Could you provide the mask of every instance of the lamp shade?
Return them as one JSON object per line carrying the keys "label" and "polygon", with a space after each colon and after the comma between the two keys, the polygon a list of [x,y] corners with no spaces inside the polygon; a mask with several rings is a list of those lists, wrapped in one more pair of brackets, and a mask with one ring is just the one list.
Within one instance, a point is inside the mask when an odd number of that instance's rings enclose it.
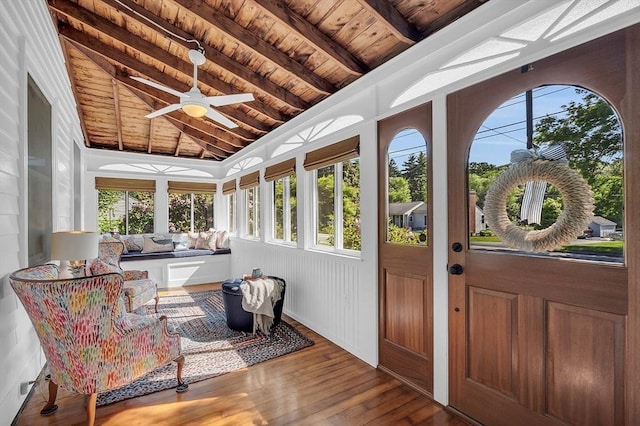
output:
{"label": "lamp shade", "polygon": [[190,101],[182,104],[182,110],[188,115],[192,117],[202,117],[208,112],[208,108],[204,105],[193,101]]}
{"label": "lamp shade", "polygon": [[56,232],[52,234],[51,245],[51,258],[55,260],[82,260],[96,258],[98,255],[98,245],[99,235],[97,232],[77,231],[66,231],[64,232]]}

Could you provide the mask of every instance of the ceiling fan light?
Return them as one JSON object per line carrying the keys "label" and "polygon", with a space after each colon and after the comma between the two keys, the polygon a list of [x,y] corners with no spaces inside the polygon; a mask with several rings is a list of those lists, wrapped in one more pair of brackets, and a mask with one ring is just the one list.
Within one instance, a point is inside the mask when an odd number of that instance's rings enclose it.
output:
{"label": "ceiling fan light", "polygon": [[182,106],[182,110],[188,115],[192,117],[197,117],[195,118],[203,117],[208,111],[207,107],[204,106],[196,103],[186,103]]}

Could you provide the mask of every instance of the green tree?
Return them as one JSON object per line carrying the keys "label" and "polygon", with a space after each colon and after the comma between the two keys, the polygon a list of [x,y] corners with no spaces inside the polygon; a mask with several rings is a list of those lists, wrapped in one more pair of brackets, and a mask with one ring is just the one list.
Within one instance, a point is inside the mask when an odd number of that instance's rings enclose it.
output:
{"label": "green tree", "polygon": [[[275,206],[274,210],[275,218],[275,237],[278,239],[284,239],[284,198],[283,194],[284,190],[284,183],[283,179],[279,179],[274,182],[274,202]],[[291,224],[291,241],[296,241],[297,215],[296,178],[295,174],[290,176],[289,177],[289,201]]]}
{"label": "green tree", "polygon": [[411,195],[411,201],[427,201],[427,164],[425,152],[419,152],[417,156],[412,153],[403,165],[403,176],[408,182]]}
{"label": "green tree", "polygon": [[578,170],[590,185],[594,194],[595,206],[594,214],[603,216],[621,225],[623,220],[623,201],[622,135],[620,122],[615,112],[606,101],[594,94],[583,89],[576,89],[576,93],[583,94],[581,102],[571,102],[565,107],[568,114],[564,117],[547,116],[540,120],[536,127],[535,142],[540,146],[563,144],[572,168]]}
{"label": "green tree", "polygon": [[476,191],[477,201],[477,205],[481,207],[483,206],[487,191],[492,182],[497,178],[500,173],[508,167],[508,165],[504,166],[496,166],[485,162],[481,163],[470,162],[469,165],[469,175],[468,179],[469,183],[469,189]]}
{"label": "green tree", "polygon": [[389,176],[389,187],[388,189],[389,203],[411,202],[411,195],[408,183],[406,179],[400,176],[394,177]]}
{"label": "green tree", "polygon": [[[416,233],[410,230],[409,228],[401,227],[395,225],[389,221],[387,231],[387,240],[390,242],[402,244],[423,245],[427,245],[427,240],[425,237],[423,242],[419,239],[420,233]],[[426,229],[425,231],[421,231],[426,237]]]}
{"label": "green tree", "polygon": [[[129,205],[128,217],[129,227],[128,234],[150,233],[154,232],[154,192],[128,192],[130,207]],[[122,229],[120,233],[124,233]]]}
{"label": "green tree", "polygon": [[403,176],[397,165],[394,159],[390,159],[389,162],[388,171],[388,175],[390,178],[393,177],[399,177]]}
{"label": "green tree", "polygon": [[186,232],[191,231],[191,221],[190,217],[191,207],[191,194],[183,193],[170,193],[168,198],[169,206],[169,221],[175,228],[176,232]]}
{"label": "green tree", "polygon": [[117,204],[124,197],[124,193],[122,191],[100,190],[98,193],[98,222],[99,232],[102,233],[111,232],[113,227],[119,227],[120,218],[114,217]]}

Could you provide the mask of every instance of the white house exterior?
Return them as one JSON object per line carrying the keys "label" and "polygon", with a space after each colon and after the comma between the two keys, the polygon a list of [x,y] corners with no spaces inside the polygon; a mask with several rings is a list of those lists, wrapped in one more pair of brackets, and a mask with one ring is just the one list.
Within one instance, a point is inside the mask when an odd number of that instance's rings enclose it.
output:
{"label": "white house exterior", "polygon": [[594,216],[592,222],[588,225],[588,229],[592,230],[591,236],[596,237],[606,237],[615,232],[617,224],[614,222],[600,216]]}

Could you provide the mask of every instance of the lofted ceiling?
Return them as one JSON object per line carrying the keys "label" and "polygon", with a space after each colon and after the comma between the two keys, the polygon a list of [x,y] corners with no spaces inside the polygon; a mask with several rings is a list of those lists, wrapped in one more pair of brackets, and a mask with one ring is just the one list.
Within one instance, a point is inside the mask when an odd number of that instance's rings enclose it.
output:
{"label": "lofted ceiling", "polygon": [[[49,9],[57,27],[87,147],[92,148],[219,161],[229,157],[289,120],[488,0],[48,0]],[[206,117],[194,118],[179,109],[152,119],[144,118],[147,114],[181,101],[176,95],[131,78],[137,76],[181,93],[188,91],[193,83],[193,66],[188,51],[199,46],[207,61],[198,68],[198,87],[204,96],[252,93],[254,100],[214,108],[238,126],[232,129]]]}

